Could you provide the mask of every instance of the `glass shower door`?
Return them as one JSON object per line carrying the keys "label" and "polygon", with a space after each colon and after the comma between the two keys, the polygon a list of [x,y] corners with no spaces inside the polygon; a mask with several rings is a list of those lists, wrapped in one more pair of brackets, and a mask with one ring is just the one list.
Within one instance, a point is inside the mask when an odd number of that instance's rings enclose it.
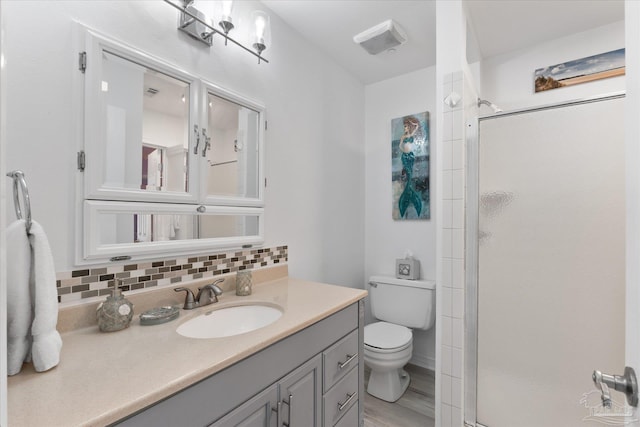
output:
{"label": "glass shower door", "polygon": [[[477,369],[477,422],[488,427],[564,427],[607,424],[617,419],[599,417],[601,401],[590,376],[595,369],[620,375],[624,369],[625,289],[625,235],[624,98],[545,109],[481,120],[479,127],[478,338]],[[624,395],[613,391],[614,410],[623,411]]]}

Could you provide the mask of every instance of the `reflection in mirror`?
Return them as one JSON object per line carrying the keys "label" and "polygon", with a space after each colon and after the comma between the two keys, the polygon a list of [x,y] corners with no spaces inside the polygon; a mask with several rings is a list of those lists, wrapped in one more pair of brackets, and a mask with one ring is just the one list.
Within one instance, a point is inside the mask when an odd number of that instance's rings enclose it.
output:
{"label": "reflection in mirror", "polygon": [[106,245],[168,241],[181,240],[254,236],[259,234],[259,215],[225,214],[204,214],[197,215],[187,214],[109,213],[100,213],[98,218],[99,226],[99,245]]}
{"label": "reflection in mirror", "polygon": [[253,110],[208,92],[208,124],[211,140],[211,147],[207,154],[207,196],[225,196],[258,198],[259,164],[259,112]]}
{"label": "reflection in mirror", "polygon": [[190,84],[105,51],[102,55],[103,74],[101,84],[106,141],[104,156],[106,166],[104,179],[106,187],[155,191],[188,192],[187,174]]}

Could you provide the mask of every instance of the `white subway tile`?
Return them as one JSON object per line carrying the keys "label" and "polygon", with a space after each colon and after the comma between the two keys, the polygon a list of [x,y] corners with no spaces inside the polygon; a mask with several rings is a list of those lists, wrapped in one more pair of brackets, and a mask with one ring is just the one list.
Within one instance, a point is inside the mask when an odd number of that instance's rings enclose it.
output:
{"label": "white subway tile", "polygon": [[451,423],[452,426],[463,427],[463,410],[459,408],[452,407],[451,412],[452,410]]}
{"label": "white subway tile", "polygon": [[460,199],[464,198],[464,193],[465,189],[464,182],[464,169],[459,169],[461,170],[456,170],[452,171],[452,183],[451,181],[452,197],[454,199]]}
{"label": "white subway tile", "polygon": [[442,137],[445,142],[453,140],[453,130],[454,116],[455,112],[444,112],[443,117],[443,124]]}
{"label": "white subway tile", "polygon": [[452,347],[460,349],[464,348],[464,320],[457,318],[452,318],[451,326],[452,328]]}
{"label": "white subway tile", "polygon": [[443,211],[442,227],[445,228],[452,228],[453,226],[453,200],[443,200]]}
{"label": "white subway tile", "polygon": [[453,112],[452,123],[452,130],[451,139],[458,140],[462,139],[463,135],[463,113],[462,108]]}
{"label": "white subway tile", "polygon": [[465,275],[464,264],[464,259],[452,259],[452,277],[451,284],[452,282],[452,287],[462,289],[464,288]]}
{"label": "white subway tile", "polygon": [[461,412],[456,410],[456,408],[460,409],[463,408],[463,397],[462,378],[457,378],[451,377],[451,404],[454,408],[452,412]]}
{"label": "white subway tile", "polygon": [[462,378],[463,374],[463,353],[462,349],[452,348],[451,351],[451,373],[452,377],[458,378]]}
{"label": "white subway tile", "polygon": [[453,287],[453,279],[452,275],[453,271],[453,260],[450,258],[441,258],[442,280],[442,286]]}
{"label": "white subway tile", "polygon": [[440,427],[461,427],[459,426],[453,426],[451,417],[452,415],[452,407],[449,405],[443,403],[441,406],[441,422]]}
{"label": "white subway tile", "polygon": [[452,170],[453,168],[453,142],[451,141],[444,141],[443,144],[443,170]]}
{"label": "white subway tile", "polygon": [[453,345],[452,340],[452,318],[447,316],[441,316],[440,319],[442,336],[441,339],[441,345],[451,346]]}
{"label": "white subway tile", "polygon": [[442,359],[441,364],[441,369],[443,376],[448,375],[452,375],[452,352],[453,348],[448,346],[441,346],[441,355]]}
{"label": "white subway tile", "polygon": [[457,139],[452,141],[452,169],[464,169],[465,165],[465,145],[462,139]]}
{"label": "white subway tile", "polygon": [[442,256],[446,258],[451,258],[453,254],[453,232],[456,230],[448,229],[443,229],[442,236],[443,240],[442,243],[442,250],[443,252]]}
{"label": "white subway tile", "polygon": [[452,258],[459,259],[463,259],[465,254],[464,229],[452,229]]}
{"label": "white subway tile", "polygon": [[442,287],[441,290],[442,297],[441,316],[447,316],[451,317],[452,311],[452,288]]}
{"label": "white subway tile", "polygon": [[449,84],[449,88],[450,90],[452,86],[451,85],[453,81],[453,79],[454,73],[447,73],[443,75],[443,83],[446,85],[443,87],[447,88],[446,84],[448,83]]}
{"label": "white subway tile", "polygon": [[452,209],[452,228],[464,228],[465,224],[464,223],[465,215],[464,217],[465,209],[465,205],[463,200],[453,200],[451,205]]}
{"label": "white subway tile", "polygon": [[451,315],[452,317],[461,319],[464,318],[464,290],[460,289],[451,289],[452,302]]}
{"label": "white subway tile", "polygon": [[441,402],[450,405],[452,404],[452,378],[448,375],[443,374],[441,377]]}
{"label": "white subway tile", "polygon": [[453,199],[453,171],[449,170],[444,170],[442,176],[443,199]]}

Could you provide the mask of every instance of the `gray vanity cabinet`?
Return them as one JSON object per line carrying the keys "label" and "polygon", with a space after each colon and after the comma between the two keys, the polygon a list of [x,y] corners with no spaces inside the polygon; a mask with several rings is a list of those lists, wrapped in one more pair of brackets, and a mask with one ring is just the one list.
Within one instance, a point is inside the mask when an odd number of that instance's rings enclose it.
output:
{"label": "gray vanity cabinet", "polygon": [[318,355],[279,382],[279,395],[280,397],[278,410],[280,414],[280,421],[279,426],[285,425],[294,426],[321,427],[322,423],[322,362],[321,355]]}
{"label": "gray vanity cabinet", "polygon": [[210,427],[273,427],[290,426],[321,427],[321,407],[322,402],[321,367],[321,356],[318,355],[285,377],[275,385],[271,386],[218,421],[210,425]]}
{"label": "gray vanity cabinet", "polygon": [[265,390],[224,417],[220,420],[210,425],[209,427],[277,427],[277,418],[272,412],[277,406],[278,389],[275,385]]}
{"label": "gray vanity cabinet", "polygon": [[227,427],[334,427],[356,427],[362,424],[363,403],[359,398],[363,392],[363,365],[359,355],[363,346],[363,329],[364,325],[363,304],[362,300],[341,310],[215,374],[115,424],[119,426],[152,427],[198,426]]}

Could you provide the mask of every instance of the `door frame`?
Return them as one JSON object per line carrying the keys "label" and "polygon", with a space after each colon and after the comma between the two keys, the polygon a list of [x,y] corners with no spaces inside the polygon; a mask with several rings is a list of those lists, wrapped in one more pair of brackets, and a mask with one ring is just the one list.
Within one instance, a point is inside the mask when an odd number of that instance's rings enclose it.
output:
{"label": "door frame", "polygon": [[[478,270],[479,192],[479,145],[480,141],[479,128],[481,122],[516,115],[616,99],[626,98],[625,92],[616,92],[608,94],[503,112],[487,116],[473,118],[466,125],[466,146],[467,163],[466,168],[467,178],[466,195],[465,278],[465,305],[464,372],[464,421],[466,427],[488,427],[477,423],[477,362],[478,340]],[[637,311],[638,305],[636,301],[631,308],[628,301],[626,310]],[[627,276],[627,301],[629,299],[629,276]],[[629,243],[627,243],[627,259],[630,259]],[[630,208],[627,202],[627,217],[630,216]],[[629,174],[627,173],[626,181],[629,188]],[[627,156],[627,169],[631,167]],[[632,196],[627,190],[627,200]],[[626,364],[630,365],[627,353]],[[629,324],[629,314],[625,322]],[[625,132],[625,144],[628,138]],[[614,374],[622,374],[622,366],[620,372]]]}

